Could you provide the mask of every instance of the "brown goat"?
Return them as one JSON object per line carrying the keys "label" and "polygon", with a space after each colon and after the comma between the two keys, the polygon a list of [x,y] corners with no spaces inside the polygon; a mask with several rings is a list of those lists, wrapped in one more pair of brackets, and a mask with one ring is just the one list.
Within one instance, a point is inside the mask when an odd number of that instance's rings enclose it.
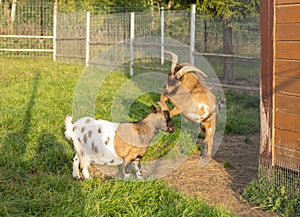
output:
{"label": "brown goat", "polygon": [[180,113],[189,121],[200,124],[200,133],[203,129],[205,132],[205,139],[204,141],[207,145],[207,153],[203,152],[202,157],[210,159],[212,155],[213,138],[215,133],[217,116],[219,109],[219,105],[216,100],[216,97],[206,85],[202,77],[208,77],[204,73],[194,66],[188,63],[184,63],[177,65],[178,56],[172,52],[166,51],[166,52],[172,55],[172,61],[171,70],[168,75],[168,78],[162,89],[162,94],[160,100],[164,107],[170,110],[166,103],[169,100],[173,104],[174,108],[170,112],[170,116],[171,118]]}

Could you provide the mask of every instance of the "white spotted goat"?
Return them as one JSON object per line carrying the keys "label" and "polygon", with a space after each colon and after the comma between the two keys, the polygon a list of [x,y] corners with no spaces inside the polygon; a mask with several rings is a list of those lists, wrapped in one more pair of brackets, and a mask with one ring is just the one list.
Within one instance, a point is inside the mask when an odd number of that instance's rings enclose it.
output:
{"label": "white spotted goat", "polygon": [[89,179],[90,175],[88,169],[91,163],[102,165],[111,165],[116,166],[122,164],[125,166],[125,179],[130,176],[132,164],[134,163],[137,179],[142,179],[140,160],[145,154],[152,140],[159,130],[162,130],[168,132],[174,132],[173,124],[168,111],[163,109],[162,105],[158,103],[161,108],[158,109],[151,105],[152,112],[145,118],[139,121],[130,123],[113,123],[105,120],[97,119],[90,117],[84,117],[72,124],[72,117],[68,116],[66,117],[65,122],[66,129],[65,134],[66,138],[72,142],[76,153],[73,159],[73,171],[72,176],[76,179],[80,179],[80,169],[81,167],[84,179]]}

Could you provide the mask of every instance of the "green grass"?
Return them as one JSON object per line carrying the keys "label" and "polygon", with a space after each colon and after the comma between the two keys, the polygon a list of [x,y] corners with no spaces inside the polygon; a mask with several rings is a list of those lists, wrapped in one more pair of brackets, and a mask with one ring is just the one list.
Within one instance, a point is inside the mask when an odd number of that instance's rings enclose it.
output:
{"label": "green grass", "polygon": [[259,98],[259,94],[249,94],[245,91],[241,91],[239,92],[230,90],[226,92],[226,106],[227,118],[226,123],[225,134],[243,134],[258,133],[260,128],[260,123]]}
{"label": "green grass", "polygon": [[[124,182],[120,180],[102,180],[94,179],[87,181],[75,181],[71,179],[72,165],[72,160],[74,153],[73,146],[63,137],[64,127],[63,122],[66,114],[72,114],[72,107],[75,88],[84,67],[55,63],[46,59],[2,59],[0,61],[0,132],[0,216],[232,216],[227,211],[209,206],[198,199],[191,198],[177,191],[159,180],[140,182]],[[108,120],[112,119],[110,112],[113,99],[113,94],[123,82],[127,80],[127,76],[117,73],[112,73],[107,79],[100,89],[96,100],[95,115]],[[136,103],[137,108],[130,112],[130,118],[134,120],[143,117],[149,112],[148,106],[155,102],[156,97],[142,96]],[[167,141],[171,143],[173,138],[163,135],[156,139],[157,145],[157,150],[164,150],[163,144]],[[149,152],[148,159],[157,157],[155,149]],[[190,153],[191,149],[184,147],[179,147],[181,152]],[[188,141],[188,134],[183,134],[182,141]]]}
{"label": "green grass", "polygon": [[230,161],[225,160],[223,163],[223,167],[225,168],[229,168],[233,166],[232,165]]}

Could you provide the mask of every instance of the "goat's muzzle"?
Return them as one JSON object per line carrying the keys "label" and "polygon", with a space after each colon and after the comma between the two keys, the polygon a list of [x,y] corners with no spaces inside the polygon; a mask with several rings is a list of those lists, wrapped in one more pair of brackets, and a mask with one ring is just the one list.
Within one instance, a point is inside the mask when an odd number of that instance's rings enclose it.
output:
{"label": "goat's muzzle", "polygon": [[175,128],[172,126],[173,127],[168,127],[166,131],[167,132],[171,133],[175,132]]}
{"label": "goat's muzzle", "polygon": [[175,128],[172,121],[169,121],[167,124],[167,130],[166,131],[170,133],[171,133],[175,132]]}

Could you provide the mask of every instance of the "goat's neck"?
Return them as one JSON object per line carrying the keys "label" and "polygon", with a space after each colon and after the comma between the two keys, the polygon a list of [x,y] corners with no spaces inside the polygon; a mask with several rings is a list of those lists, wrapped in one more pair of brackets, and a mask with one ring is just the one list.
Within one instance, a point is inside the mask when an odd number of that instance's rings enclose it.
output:
{"label": "goat's neck", "polygon": [[150,113],[147,117],[142,120],[141,119],[138,123],[139,127],[136,127],[143,130],[139,130],[139,135],[146,141],[150,144],[151,141],[159,131],[161,127],[161,120],[159,120],[156,118],[154,113]]}
{"label": "goat's neck", "polygon": [[142,126],[143,126],[144,131],[142,133],[140,130],[140,135],[150,143],[151,141],[157,133],[158,133],[159,129],[157,126],[157,120],[156,120],[150,116],[152,115],[150,113],[145,119],[141,120],[139,125]]}
{"label": "goat's neck", "polygon": [[158,131],[158,128],[153,123],[154,119],[148,116],[144,119],[134,123],[124,123],[120,124],[116,132],[121,139],[131,145],[139,146],[143,147],[148,146]]}

